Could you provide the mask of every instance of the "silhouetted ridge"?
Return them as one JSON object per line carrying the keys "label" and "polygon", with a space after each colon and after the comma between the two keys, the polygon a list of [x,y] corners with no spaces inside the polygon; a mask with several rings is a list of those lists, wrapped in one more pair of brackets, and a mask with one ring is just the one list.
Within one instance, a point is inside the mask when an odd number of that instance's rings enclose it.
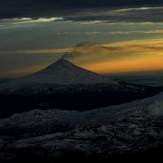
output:
{"label": "silhouetted ridge", "polygon": [[49,65],[49,66],[42,70],[38,72],[24,78],[23,77],[23,82],[35,82],[42,83],[61,84],[81,84],[88,83],[86,84],[95,83],[114,83],[116,82],[107,77],[103,75],[97,74],[95,73],[80,67],[67,60],[63,59],[61,59],[56,62]]}

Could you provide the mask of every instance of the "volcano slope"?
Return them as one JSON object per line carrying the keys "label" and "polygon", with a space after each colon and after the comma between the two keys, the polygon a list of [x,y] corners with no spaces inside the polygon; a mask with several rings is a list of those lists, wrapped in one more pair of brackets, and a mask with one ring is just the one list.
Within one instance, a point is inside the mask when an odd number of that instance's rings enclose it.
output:
{"label": "volcano slope", "polygon": [[0,103],[3,107],[0,112],[0,117],[5,117],[9,116],[13,114],[35,109],[43,109],[56,108],[62,110],[76,110],[81,111],[103,107],[112,105],[116,105],[139,99],[144,98],[148,96],[152,96],[160,92],[161,88],[150,87],[146,86],[142,86],[128,83],[123,81],[110,79],[109,77],[91,72],[75,65],[67,60],[61,59],[56,62],[50,65],[44,69],[31,75],[21,78],[0,84]]}

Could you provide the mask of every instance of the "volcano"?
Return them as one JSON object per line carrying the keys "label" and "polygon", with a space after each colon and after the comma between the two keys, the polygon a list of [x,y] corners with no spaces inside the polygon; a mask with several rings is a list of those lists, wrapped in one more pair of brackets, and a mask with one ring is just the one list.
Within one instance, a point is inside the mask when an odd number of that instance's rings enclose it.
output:
{"label": "volcano", "polygon": [[69,61],[64,59],[61,59],[56,62],[50,65],[44,69],[40,71],[25,77],[14,80],[0,85],[0,91],[1,105],[5,108],[0,111],[2,117],[11,115],[16,112],[22,112],[32,110],[37,108],[42,109],[56,108],[62,110],[76,110],[81,111],[103,107],[112,105],[116,105],[154,95],[162,90],[158,88],[150,87],[132,84],[122,81],[112,79],[107,76],[98,74],[84,69],[75,65]]}
{"label": "volcano", "polygon": [[95,73],[82,68],[75,65],[69,61],[64,59],[61,59],[56,62],[50,65],[44,69],[38,72],[24,78],[23,77],[23,82],[34,82],[41,83],[60,84],[68,85],[71,84],[85,84],[102,83],[115,84],[117,83],[113,80],[112,80],[106,76],[98,74]]}
{"label": "volcano", "polygon": [[40,71],[24,77],[13,80],[10,82],[5,83],[0,85],[0,89],[4,89],[5,88],[9,89],[14,90],[21,87],[25,85],[25,86],[33,84],[50,84],[67,85],[86,84],[92,84],[103,83],[112,85],[116,85],[117,83],[117,81],[115,81],[104,75],[98,74],[85,69],[78,66],[69,61],[64,59],[61,59],[51,64],[42,70],[40,70]]}

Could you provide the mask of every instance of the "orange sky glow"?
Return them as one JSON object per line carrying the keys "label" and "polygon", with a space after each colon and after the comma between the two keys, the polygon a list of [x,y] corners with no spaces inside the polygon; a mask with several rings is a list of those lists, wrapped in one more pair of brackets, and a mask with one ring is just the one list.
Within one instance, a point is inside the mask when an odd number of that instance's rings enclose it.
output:
{"label": "orange sky glow", "polygon": [[[95,72],[108,74],[111,73],[122,73],[135,72],[158,71],[163,70],[163,39],[143,39],[145,40],[123,41],[114,43],[96,44],[90,44],[74,48],[73,47],[56,49],[30,50],[20,51],[20,54],[25,53],[23,54],[42,55],[57,55],[62,56],[66,52],[71,52],[72,55],[67,58],[74,63],[84,68]],[[32,73],[42,69],[46,67],[49,63],[41,63],[43,64],[33,66],[11,71],[4,73],[10,75],[15,74],[19,76]],[[55,61],[51,61],[52,64]]]}

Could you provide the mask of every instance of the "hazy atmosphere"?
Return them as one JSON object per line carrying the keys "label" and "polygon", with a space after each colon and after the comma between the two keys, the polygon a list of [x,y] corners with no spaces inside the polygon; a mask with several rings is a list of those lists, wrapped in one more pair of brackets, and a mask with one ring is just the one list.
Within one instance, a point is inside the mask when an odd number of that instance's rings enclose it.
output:
{"label": "hazy atmosphere", "polygon": [[67,53],[72,53],[65,56],[75,63],[87,69],[101,73],[109,74],[110,73],[115,73],[147,71],[158,71],[163,70],[163,66],[162,62],[163,56],[163,19],[161,15],[163,14],[163,7],[159,6],[154,6],[146,5],[142,7],[134,6],[125,7],[125,6],[99,8],[70,9],[68,14],[61,13],[50,13],[49,15],[36,17],[30,12],[27,17],[5,17],[0,19],[0,58],[1,56],[0,65],[0,78],[16,77],[32,73],[43,68],[49,64],[55,61]]}

